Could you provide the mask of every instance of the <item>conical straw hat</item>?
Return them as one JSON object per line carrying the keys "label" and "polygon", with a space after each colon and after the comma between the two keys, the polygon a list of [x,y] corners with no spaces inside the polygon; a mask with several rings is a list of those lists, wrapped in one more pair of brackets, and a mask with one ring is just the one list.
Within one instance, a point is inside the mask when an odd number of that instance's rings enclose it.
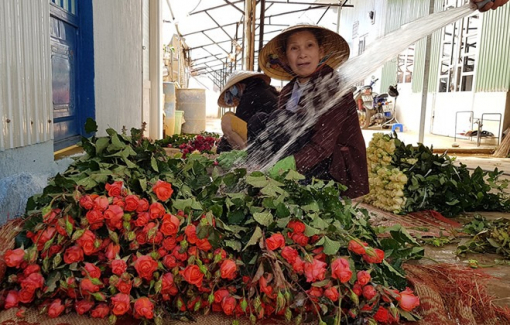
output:
{"label": "conical straw hat", "polygon": [[225,92],[231,87],[236,84],[242,81],[252,77],[259,78],[263,79],[268,85],[272,79],[268,76],[263,73],[258,72],[241,70],[237,70],[232,73],[229,77],[218,98],[217,104],[221,107],[234,107],[239,104],[235,99],[233,104],[229,105],[225,102],[224,97]]}
{"label": "conical straw hat", "polygon": [[291,33],[302,30],[312,30],[312,33],[321,37],[319,41],[324,50],[326,64],[335,69],[348,60],[350,52],[349,46],[345,39],[338,34],[326,28],[315,25],[299,24],[285,29],[278,35],[269,41],[262,49],[259,54],[258,60],[260,68],[270,77],[281,80],[290,80],[295,76],[290,68],[285,62],[285,42]]}

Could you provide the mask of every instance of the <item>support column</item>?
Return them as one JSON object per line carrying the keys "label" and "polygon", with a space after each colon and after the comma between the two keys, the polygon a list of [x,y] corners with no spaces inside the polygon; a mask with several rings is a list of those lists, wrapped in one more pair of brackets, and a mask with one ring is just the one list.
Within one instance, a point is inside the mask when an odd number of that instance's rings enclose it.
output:
{"label": "support column", "polygon": [[256,0],[245,0],[245,17],[244,24],[245,22],[244,35],[244,47],[245,55],[244,53],[245,63],[245,70],[254,71],[254,58],[255,24]]}
{"label": "support column", "polygon": [[[423,143],[424,139],[424,133],[425,123],[427,104],[429,84],[430,68],[431,49],[431,45],[432,35],[428,35],[426,38],[425,61],[424,68],[424,73],[422,89],[421,107],[419,127],[418,143]],[[429,15],[434,13],[435,0],[430,0],[429,9]]]}
{"label": "support column", "polygon": [[151,83],[150,104],[150,118],[148,122],[148,134],[151,139],[161,139],[163,135],[163,103],[162,99],[163,87],[163,79],[161,66],[163,61],[162,52],[163,45],[161,40],[162,20],[162,8],[160,0],[150,0],[149,5],[149,15],[150,19],[149,31],[150,35],[149,36],[149,78]]}

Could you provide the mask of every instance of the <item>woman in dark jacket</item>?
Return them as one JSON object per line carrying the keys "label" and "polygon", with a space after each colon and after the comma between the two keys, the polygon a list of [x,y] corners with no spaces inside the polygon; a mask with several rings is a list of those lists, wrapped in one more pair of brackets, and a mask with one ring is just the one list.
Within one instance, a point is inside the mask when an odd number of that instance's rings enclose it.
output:
{"label": "woman in dark jacket", "polygon": [[222,107],[236,107],[236,112],[227,112],[222,118],[221,125],[224,138],[218,147],[219,152],[231,149],[242,149],[246,148],[248,139],[248,128],[254,115],[259,112],[267,114],[273,111],[276,107],[278,93],[274,87],[270,85],[270,79],[266,74],[240,70],[232,73],[226,83],[218,99],[218,105]]}
{"label": "woman in dark jacket", "polygon": [[264,158],[267,164],[276,157],[285,157],[277,162],[269,173],[277,177],[280,172],[290,169],[295,169],[309,178],[333,179],[349,187],[342,195],[353,198],[368,194],[368,176],[366,156],[366,146],[361,131],[356,110],[356,105],[351,94],[338,95],[342,81],[335,69],[349,58],[349,46],[341,36],[327,29],[312,25],[301,25],[288,28],[269,42],[261,51],[259,58],[259,64],[266,74],[274,78],[291,81],[281,90],[278,103],[279,109],[270,115],[266,128],[258,134],[256,146],[248,149],[251,157]]}

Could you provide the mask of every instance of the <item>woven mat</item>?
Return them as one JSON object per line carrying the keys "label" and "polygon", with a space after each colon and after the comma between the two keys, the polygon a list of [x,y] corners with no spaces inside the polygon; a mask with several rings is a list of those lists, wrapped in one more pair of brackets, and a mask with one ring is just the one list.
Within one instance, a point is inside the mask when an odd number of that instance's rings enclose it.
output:
{"label": "woven mat", "polygon": [[358,206],[367,210],[370,212],[370,222],[372,226],[376,227],[380,226],[385,227],[389,227],[395,225],[400,225],[406,228],[410,235],[416,237],[435,237],[450,236],[454,232],[458,237],[462,225],[459,223],[441,216],[436,213],[438,212],[424,211],[416,212],[411,214],[403,215],[397,215],[377,208],[365,203],[359,203]]}

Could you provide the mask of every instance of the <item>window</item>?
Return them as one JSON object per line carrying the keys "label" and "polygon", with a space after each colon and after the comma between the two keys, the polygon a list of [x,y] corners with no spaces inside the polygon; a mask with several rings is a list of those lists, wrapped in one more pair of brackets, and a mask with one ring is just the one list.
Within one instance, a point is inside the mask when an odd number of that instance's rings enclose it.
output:
{"label": "window", "polygon": [[[443,28],[443,33],[441,43],[441,53],[439,77],[438,92],[446,92],[472,91],[474,85],[475,67],[477,51],[478,32],[481,24],[480,15],[475,13]],[[452,6],[459,6],[463,5],[463,0],[445,0],[445,8]]]}
{"label": "window", "polygon": [[51,0],[51,3],[56,4],[54,5],[58,6],[67,12],[72,13],[70,14],[76,15],[77,13],[77,5],[76,1],[78,0]]}
{"label": "window", "polygon": [[414,44],[410,46],[409,45],[408,49],[403,52],[398,56],[397,77],[397,83],[411,83],[413,75],[414,64],[415,52],[415,46]]}

